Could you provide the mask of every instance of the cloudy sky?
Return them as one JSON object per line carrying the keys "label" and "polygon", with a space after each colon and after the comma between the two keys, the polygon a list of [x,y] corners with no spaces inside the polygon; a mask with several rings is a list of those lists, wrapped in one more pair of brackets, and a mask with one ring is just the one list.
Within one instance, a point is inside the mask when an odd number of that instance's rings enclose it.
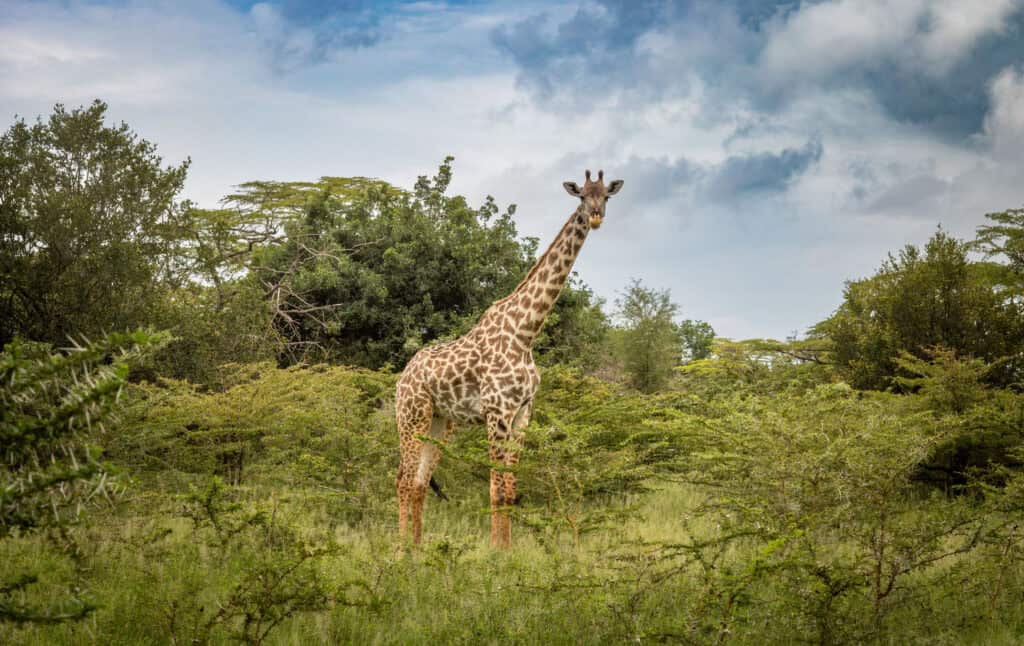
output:
{"label": "cloudy sky", "polygon": [[988,212],[1024,205],[1024,0],[600,0],[585,2],[364,2],[359,0],[30,2],[0,0],[0,110],[5,128],[18,115],[34,120],[60,102],[73,107],[101,97],[112,115],[155,143],[168,163],[192,157],[186,196],[211,207],[234,185],[250,179],[303,180],[331,174],[380,177],[406,188],[450,154],[456,156],[453,189],[478,204],[489,193],[502,204],[516,203],[519,231],[548,241],[575,206],[560,182],[581,179],[586,167],[626,180],[623,190],[610,204],[605,226],[590,237],[577,265],[580,277],[610,302],[633,276],[653,287],[670,289],[684,316],[708,320],[724,337],[784,337],[824,318],[839,304],[844,280],[870,275],[889,251],[926,241],[938,226],[967,238]]}

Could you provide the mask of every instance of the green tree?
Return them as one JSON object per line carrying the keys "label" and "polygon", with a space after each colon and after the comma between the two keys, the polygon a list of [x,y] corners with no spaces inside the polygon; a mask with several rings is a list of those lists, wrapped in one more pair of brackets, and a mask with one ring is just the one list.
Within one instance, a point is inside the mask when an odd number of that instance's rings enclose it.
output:
{"label": "green tree", "polygon": [[673,319],[678,309],[667,290],[660,291],[645,287],[640,280],[634,279],[626,290],[616,302],[618,309],[617,313],[623,325],[619,351],[631,384],[642,392],[653,392],[663,386],[671,374],[674,367],[680,363],[682,348],[679,332]]}
{"label": "green tree", "polygon": [[711,325],[704,321],[687,319],[681,322],[678,327],[682,341],[684,354],[687,361],[692,361],[709,358],[712,353],[715,336],[715,332]]}
{"label": "green tree", "polygon": [[178,212],[175,200],[183,185],[189,163],[164,167],[154,145],[133,133],[126,124],[105,126],[106,105],[98,100],[86,108],[67,110],[59,103],[47,121],[38,120],[33,126],[20,119],[0,137],[0,342],[7,342],[16,336],[63,345],[71,335],[97,335],[106,330],[120,330],[146,323],[159,297],[158,284],[170,262],[169,225]]}
{"label": "green tree", "polygon": [[138,368],[133,377],[142,376],[152,377],[157,375],[187,380],[195,384],[216,387],[222,375],[223,364],[257,362],[276,359],[282,347],[281,339],[271,320],[270,311],[263,291],[250,276],[212,286],[194,282],[168,289],[152,323],[173,333],[173,340]]}
{"label": "green tree", "polygon": [[[303,214],[284,223],[285,241],[260,249],[253,268],[272,306],[275,324],[286,341],[288,362],[315,357],[364,366],[401,365],[423,344],[447,334],[484,310],[495,299],[514,286],[529,265],[531,250],[517,242],[511,207],[502,215],[491,198],[480,209],[472,209],[461,196],[445,196],[451,174],[449,158],[432,180],[420,177],[412,194],[377,180],[325,178],[316,192],[303,185],[293,186],[293,201],[307,200]],[[238,203],[263,203],[266,199],[260,192],[230,198]],[[285,187],[275,186],[278,196]]]}
{"label": "green tree", "polygon": [[[993,286],[989,265],[968,260],[968,245],[939,230],[922,249],[909,245],[896,256],[890,255],[872,278],[847,283],[842,304],[832,316],[816,326],[815,333],[829,338],[832,343],[832,358],[845,379],[858,388],[883,389],[893,384],[892,378],[900,373],[898,359],[903,351],[919,358],[926,358],[928,347],[943,346],[960,355],[974,357],[989,362],[1016,355],[1022,347],[1022,319],[1018,308]],[[1019,369],[1019,361],[1005,360],[987,374],[990,382],[1004,384],[1013,381]]]}

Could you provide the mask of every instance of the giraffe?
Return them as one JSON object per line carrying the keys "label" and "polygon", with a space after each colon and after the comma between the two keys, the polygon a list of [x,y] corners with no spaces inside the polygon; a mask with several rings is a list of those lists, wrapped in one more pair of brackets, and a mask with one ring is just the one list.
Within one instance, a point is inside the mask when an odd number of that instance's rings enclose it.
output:
{"label": "giraffe", "polygon": [[[589,231],[601,227],[607,200],[623,186],[623,180],[613,180],[606,188],[601,170],[594,182],[588,169],[582,189],[574,182],[563,182],[564,189],[581,202],[549,246],[510,295],[493,303],[471,330],[457,340],[421,348],[405,367],[396,387],[396,415],[400,444],[400,463],[396,480],[399,511],[399,536],[406,539],[410,514],[414,546],[421,541],[422,514],[427,485],[438,490],[431,476],[441,457],[437,442],[448,442],[457,424],[486,424],[491,465],[514,467],[518,461],[524,428],[528,425],[540,377],[533,360],[532,345],[564,285]],[[516,474],[491,468],[490,479],[491,545],[509,548],[511,541],[511,525],[507,507],[516,501]]]}

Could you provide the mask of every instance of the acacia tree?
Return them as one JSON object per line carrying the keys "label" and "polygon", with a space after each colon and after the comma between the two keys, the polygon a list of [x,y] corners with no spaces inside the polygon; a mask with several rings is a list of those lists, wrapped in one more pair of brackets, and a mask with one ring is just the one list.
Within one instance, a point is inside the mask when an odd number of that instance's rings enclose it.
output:
{"label": "acacia tree", "polygon": [[158,282],[167,266],[171,246],[168,226],[178,212],[175,200],[185,179],[189,161],[164,167],[154,145],[133,133],[126,124],[105,126],[106,105],[98,100],[86,108],[67,110],[59,103],[47,120],[30,125],[20,119],[0,137],[0,343],[17,336],[63,345],[69,336],[83,334],[94,336],[106,330],[123,330],[146,322],[159,298]]}
{"label": "acacia tree", "polygon": [[[128,374],[129,364],[142,353],[166,342],[166,335],[141,332],[111,334],[102,340],[51,354],[45,344],[18,342],[6,345],[0,356],[0,539],[62,530],[76,521],[84,504],[107,495],[113,484],[108,467],[99,460],[100,452],[92,443],[115,404]],[[15,572],[5,568],[0,579],[0,622],[55,622],[82,618],[95,608],[76,593],[65,599],[53,599],[48,607],[39,607],[25,603],[21,595],[40,580],[36,571]]]}

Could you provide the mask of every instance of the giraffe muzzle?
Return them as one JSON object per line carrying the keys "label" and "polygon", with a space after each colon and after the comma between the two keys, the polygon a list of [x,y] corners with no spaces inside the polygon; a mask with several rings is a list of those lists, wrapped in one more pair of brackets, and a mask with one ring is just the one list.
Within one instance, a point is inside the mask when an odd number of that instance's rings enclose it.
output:
{"label": "giraffe muzzle", "polygon": [[603,219],[602,215],[592,214],[589,219],[589,224],[591,229],[597,229],[601,226]]}

